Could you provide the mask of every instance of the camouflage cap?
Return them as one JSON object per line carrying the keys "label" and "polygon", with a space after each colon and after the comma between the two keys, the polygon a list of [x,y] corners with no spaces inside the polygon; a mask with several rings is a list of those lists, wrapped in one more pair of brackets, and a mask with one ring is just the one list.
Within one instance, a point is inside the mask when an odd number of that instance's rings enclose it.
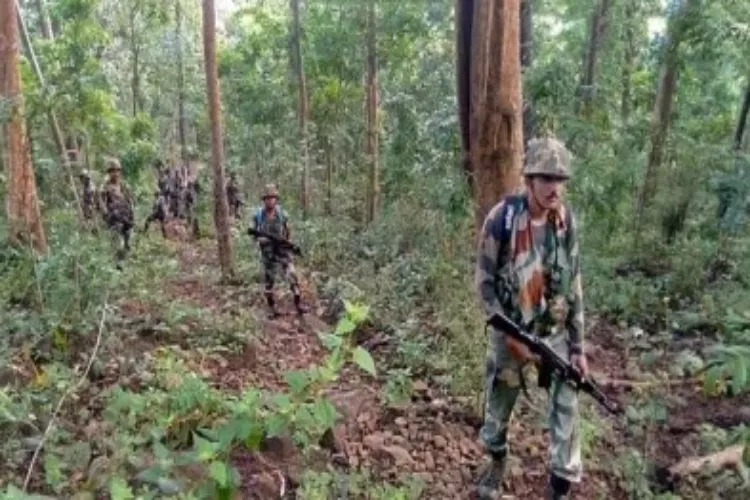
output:
{"label": "camouflage cap", "polygon": [[268,184],[267,186],[266,184],[262,198],[264,200],[270,197],[278,198],[279,196],[278,190],[275,184]]}
{"label": "camouflage cap", "polygon": [[546,136],[544,137],[531,139],[528,144],[523,172],[524,176],[540,175],[562,179],[566,180],[570,178],[570,165],[571,155],[563,143],[552,136]]}
{"label": "camouflage cap", "polygon": [[119,161],[115,158],[108,158],[106,161],[106,171],[109,172],[115,170],[119,171],[121,170],[121,166]]}
{"label": "camouflage cap", "polygon": [[89,170],[87,169],[85,169],[81,171],[79,175],[82,178],[89,179],[91,178],[91,174]]}

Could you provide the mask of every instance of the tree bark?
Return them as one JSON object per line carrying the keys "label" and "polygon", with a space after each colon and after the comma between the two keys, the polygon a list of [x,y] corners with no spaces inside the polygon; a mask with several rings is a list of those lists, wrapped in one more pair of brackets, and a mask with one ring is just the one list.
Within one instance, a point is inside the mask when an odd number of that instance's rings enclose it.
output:
{"label": "tree bark", "polygon": [[625,46],[621,80],[622,88],[620,112],[622,123],[627,123],[629,119],[632,103],[632,97],[631,82],[637,51],[635,36],[635,19],[637,7],[638,6],[636,0],[627,0],[625,7],[625,22],[624,33],[625,37],[624,44]]}
{"label": "tree bark", "polygon": [[610,4],[610,0],[598,0],[592,13],[589,27],[590,31],[584,58],[578,92],[579,98],[576,102],[576,114],[588,115],[591,101],[595,93],[596,67],[599,50],[607,28]]}
{"label": "tree bark", "polygon": [[375,0],[369,0],[367,8],[366,37],[366,120],[367,129],[366,154],[369,169],[367,218],[368,222],[374,221],[379,209],[380,201],[379,140],[379,97],[377,61],[376,30],[376,9]]}
{"label": "tree bark", "polygon": [[220,92],[216,57],[215,34],[215,26],[216,22],[214,0],[203,0],[203,33],[204,59],[211,134],[212,159],[214,178],[213,188],[214,194],[214,221],[216,228],[219,260],[223,277],[226,281],[234,276],[234,269],[233,256],[230,233],[229,210],[225,189],[224,154],[222,139],[222,131],[220,101]]}
{"label": "tree bark", "polygon": [[47,244],[37,195],[36,184],[24,124],[24,110],[20,69],[19,36],[15,0],[0,0],[0,99],[7,100],[11,103],[9,118],[2,128],[5,157],[3,162],[6,168],[8,194],[6,204],[10,242],[18,244],[29,244],[42,253],[47,250]]}
{"label": "tree bark", "polygon": [[309,208],[310,186],[309,161],[308,138],[308,103],[307,86],[302,55],[301,44],[300,13],[299,0],[290,0],[290,7],[292,15],[291,42],[292,68],[297,79],[298,93],[298,110],[299,142],[301,166],[301,184],[300,201],[303,217],[307,217]]}
{"label": "tree bark", "polygon": [[[469,145],[463,152],[464,164],[470,176],[469,182],[475,202],[475,222],[480,229],[488,212],[503,196],[517,190],[520,185],[523,148],[520,54],[520,0],[476,0],[472,3],[458,0],[457,7],[458,60],[457,64],[462,146]],[[470,49],[465,45],[470,42]],[[460,73],[468,71],[468,75]]]}
{"label": "tree bark", "polygon": [[654,108],[651,120],[651,142],[645,175],[638,202],[637,224],[639,233],[645,221],[646,214],[658,187],[659,181],[659,172],[663,159],[664,150],[669,128],[675,88],[677,83],[679,55],[678,50],[684,29],[685,20],[689,6],[689,0],[683,0],[680,9],[670,23],[668,37],[664,51],[664,58],[660,70],[659,81]]}
{"label": "tree bark", "polygon": [[748,114],[750,111],[750,78],[749,78],[745,89],[744,96],[740,111],[737,125],[735,131],[733,145],[733,149],[737,152],[741,151],[747,123]]}
{"label": "tree bark", "polygon": [[[520,51],[521,65],[524,72],[531,67],[533,60],[533,0],[521,0],[521,22],[520,31],[521,35]],[[529,140],[534,137],[536,130],[536,118],[533,104],[529,98],[523,98],[523,142],[525,151]]]}
{"label": "tree bark", "polygon": [[186,133],[185,100],[184,66],[182,46],[182,11],[181,0],[175,0],[176,30],[177,63],[178,69],[178,128],[182,162],[186,166],[188,162],[188,155]]}

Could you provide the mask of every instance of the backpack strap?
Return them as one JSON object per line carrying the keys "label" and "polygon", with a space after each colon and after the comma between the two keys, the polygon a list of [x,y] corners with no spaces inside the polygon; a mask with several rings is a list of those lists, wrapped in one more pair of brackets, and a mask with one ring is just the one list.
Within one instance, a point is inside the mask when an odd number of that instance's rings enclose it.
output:
{"label": "backpack strap", "polygon": [[502,212],[500,216],[500,238],[498,255],[503,256],[508,254],[510,246],[514,219],[516,215],[520,210],[525,202],[525,196],[516,194],[506,196],[503,200],[504,204]]}

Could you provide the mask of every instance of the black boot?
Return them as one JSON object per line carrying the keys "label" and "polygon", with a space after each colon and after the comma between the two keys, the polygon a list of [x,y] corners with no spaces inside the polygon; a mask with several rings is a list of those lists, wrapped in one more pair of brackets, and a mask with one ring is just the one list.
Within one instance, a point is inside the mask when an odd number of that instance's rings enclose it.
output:
{"label": "black boot", "polygon": [[272,319],[279,318],[280,314],[276,306],[274,296],[271,294],[267,294],[266,297],[267,303],[270,309],[269,316]]}
{"label": "black boot", "polygon": [[300,316],[305,314],[309,312],[309,307],[302,303],[300,295],[294,295],[294,303],[297,311]]}
{"label": "black boot", "polygon": [[570,490],[571,484],[568,480],[561,478],[554,474],[550,474],[550,481],[547,489],[546,500],[564,500],[567,496]]}
{"label": "black boot", "polygon": [[477,488],[476,490],[479,500],[487,500],[500,498],[502,491],[502,485],[507,463],[507,454],[493,454],[480,470],[476,484]]}

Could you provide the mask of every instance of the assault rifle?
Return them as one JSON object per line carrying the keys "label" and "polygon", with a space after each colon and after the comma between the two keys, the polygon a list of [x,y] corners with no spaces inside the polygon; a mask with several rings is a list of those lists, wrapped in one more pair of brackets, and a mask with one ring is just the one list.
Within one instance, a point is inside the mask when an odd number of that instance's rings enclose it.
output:
{"label": "assault rifle", "polygon": [[281,249],[291,251],[294,255],[303,256],[299,246],[283,238],[273,234],[250,227],[248,230],[248,234],[255,237],[263,237],[268,239],[273,245],[277,246]]}
{"label": "assault rifle", "polygon": [[538,337],[522,330],[520,327],[503,315],[495,313],[486,321],[490,325],[528,347],[531,352],[540,358],[540,386],[546,387],[553,374],[577,391],[582,391],[590,395],[607,410],[613,414],[618,414],[622,411],[605,395],[601,388],[590,375],[585,377],[568,361],[555,352],[547,343]]}

